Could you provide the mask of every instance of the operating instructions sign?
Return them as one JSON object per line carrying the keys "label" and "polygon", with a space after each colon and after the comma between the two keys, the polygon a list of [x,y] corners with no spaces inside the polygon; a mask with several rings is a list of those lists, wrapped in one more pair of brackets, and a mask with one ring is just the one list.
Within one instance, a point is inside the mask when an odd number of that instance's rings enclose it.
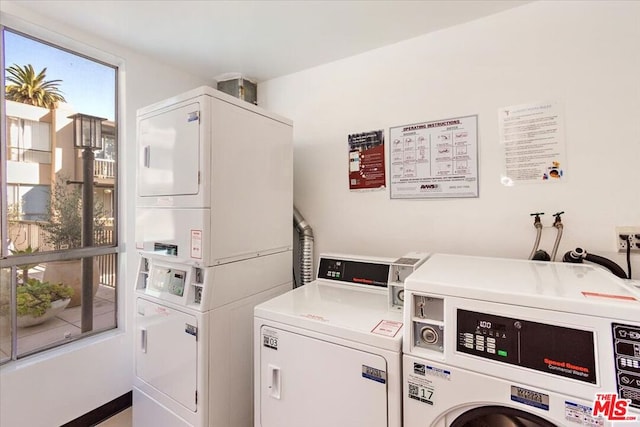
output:
{"label": "operating instructions sign", "polygon": [[461,198],[478,197],[477,115],[467,116],[401,126],[390,128],[390,181],[391,199]]}

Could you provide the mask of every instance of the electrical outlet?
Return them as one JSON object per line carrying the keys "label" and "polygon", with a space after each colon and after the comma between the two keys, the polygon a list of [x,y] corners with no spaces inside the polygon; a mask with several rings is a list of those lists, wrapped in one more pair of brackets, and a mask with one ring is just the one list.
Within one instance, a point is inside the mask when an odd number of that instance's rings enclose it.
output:
{"label": "electrical outlet", "polygon": [[[640,227],[628,226],[620,226],[616,228],[616,240],[617,244],[618,252],[626,252],[628,243],[632,252],[640,252]],[[628,240],[620,236],[629,236]]]}

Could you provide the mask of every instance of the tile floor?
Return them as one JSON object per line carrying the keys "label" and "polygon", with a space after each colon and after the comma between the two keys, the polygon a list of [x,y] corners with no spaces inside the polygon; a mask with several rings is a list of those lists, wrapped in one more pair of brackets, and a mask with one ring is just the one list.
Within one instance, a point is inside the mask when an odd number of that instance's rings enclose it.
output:
{"label": "tile floor", "polygon": [[[56,343],[77,336],[81,335],[81,305],[66,309],[57,316],[39,325],[18,329],[18,354],[23,354],[40,347]],[[115,326],[116,322],[115,301],[115,288],[100,285],[94,298],[93,325],[94,330],[108,329]],[[10,357],[11,351],[11,338],[6,334],[1,334],[0,339],[0,361]]]}

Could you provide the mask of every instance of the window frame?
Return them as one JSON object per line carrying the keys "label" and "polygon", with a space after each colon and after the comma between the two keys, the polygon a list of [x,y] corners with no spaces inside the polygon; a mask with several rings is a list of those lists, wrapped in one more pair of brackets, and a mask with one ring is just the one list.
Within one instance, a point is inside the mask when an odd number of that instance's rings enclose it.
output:
{"label": "window frame", "polygon": [[[117,288],[125,284],[126,260],[120,243],[123,230],[120,225],[122,216],[120,182],[122,178],[120,174],[123,150],[120,143],[124,132],[121,112],[123,108],[120,101],[124,92],[124,60],[60,34],[35,25],[29,24],[5,14],[0,14],[0,80],[6,82],[5,45],[4,35],[6,31],[34,40],[38,42],[114,69],[115,88],[114,95],[115,152],[113,212],[113,242],[107,246],[97,246],[50,251],[24,255],[12,255],[6,242],[0,241],[0,269],[11,269],[10,297],[12,302],[10,307],[11,337],[11,354],[9,359],[0,361],[0,366],[53,348],[57,348],[101,334],[105,334],[119,329],[123,331],[125,317],[121,309],[125,304],[123,292]],[[88,258],[115,253],[116,259],[115,324],[112,328],[83,332],[78,336],[63,342],[57,342],[51,345],[38,347],[35,351],[17,355],[17,308],[16,300],[17,278],[17,266],[23,264],[43,263],[62,260]],[[0,209],[4,212],[8,212],[7,169],[9,143],[8,138],[8,131],[0,132]],[[0,92],[0,102],[3,106],[0,112],[0,119],[5,129],[7,123],[5,91]],[[8,215],[3,215],[4,220],[0,220],[0,236],[4,239],[8,234]]]}

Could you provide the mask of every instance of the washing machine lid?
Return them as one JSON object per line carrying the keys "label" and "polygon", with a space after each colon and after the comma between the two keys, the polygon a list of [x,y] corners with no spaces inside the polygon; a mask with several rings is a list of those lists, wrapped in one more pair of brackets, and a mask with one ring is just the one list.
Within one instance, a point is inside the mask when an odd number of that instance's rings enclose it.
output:
{"label": "washing machine lid", "polygon": [[254,313],[256,317],[277,322],[384,349],[400,352],[402,345],[402,312],[389,310],[386,290],[376,290],[346,286],[317,280],[261,304],[255,307]]}
{"label": "washing machine lid", "polygon": [[424,293],[450,296],[546,309],[551,310],[636,321],[640,315],[640,292],[628,283],[600,267],[592,265],[494,258],[441,254],[434,254],[406,280],[404,289]]}

